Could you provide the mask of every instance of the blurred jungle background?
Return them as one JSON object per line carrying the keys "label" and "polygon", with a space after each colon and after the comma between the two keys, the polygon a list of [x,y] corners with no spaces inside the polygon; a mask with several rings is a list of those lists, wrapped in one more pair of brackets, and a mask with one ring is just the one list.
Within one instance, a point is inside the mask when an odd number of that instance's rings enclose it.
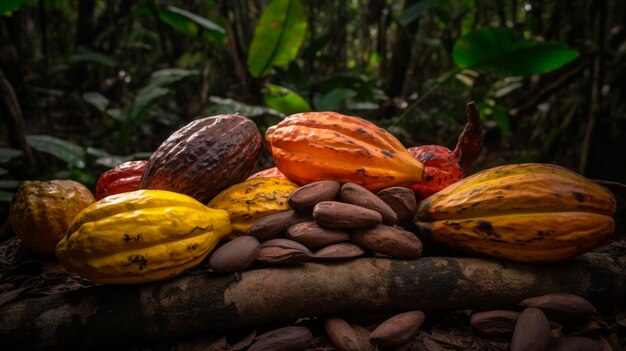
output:
{"label": "blurred jungle background", "polygon": [[[516,162],[552,162],[594,178],[626,182],[624,155],[626,151],[626,84],[626,2],[619,0],[401,0],[200,0],[178,1],[146,0],[1,0],[0,5],[0,141],[0,202],[3,214],[20,180],[66,178],[78,180],[93,188],[100,173],[126,160],[147,158],[173,131],[194,119],[210,115],[238,112],[254,120],[262,133],[286,115],[298,112],[331,110],[364,117],[394,133],[407,146],[438,144],[453,148],[466,120],[464,109],[468,100],[477,102],[485,131],[485,148],[475,169]],[[259,167],[271,167],[271,159],[265,154]]]}

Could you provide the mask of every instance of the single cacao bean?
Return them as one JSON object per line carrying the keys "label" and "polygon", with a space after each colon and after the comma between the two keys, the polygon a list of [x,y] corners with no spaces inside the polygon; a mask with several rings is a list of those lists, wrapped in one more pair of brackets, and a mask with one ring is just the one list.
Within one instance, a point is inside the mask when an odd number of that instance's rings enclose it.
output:
{"label": "single cacao bean", "polygon": [[369,339],[371,343],[376,345],[380,348],[394,348],[399,347],[409,342],[417,333],[425,318],[424,312],[418,311],[410,311],[393,316],[382,323],[375,329],[372,332]]}
{"label": "single cacao bean", "polygon": [[339,191],[341,186],[338,181],[330,180],[326,180],[322,181],[319,181],[308,184],[301,187],[292,192],[288,200],[288,203],[291,208],[297,211],[305,212],[310,211],[318,202],[331,200],[336,196]]}
{"label": "single cacao bean", "polygon": [[343,229],[358,228],[367,228],[378,224],[382,222],[382,215],[375,211],[355,205],[343,203],[335,201],[324,201],[316,204],[313,210],[313,217],[318,224],[326,227]]}
{"label": "single cacao bean", "polygon": [[548,320],[542,310],[535,308],[525,308],[520,314],[515,326],[510,345],[510,351],[543,351],[547,349],[552,339],[552,334]]}
{"label": "single cacao bean", "polygon": [[259,241],[264,241],[277,238],[283,235],[289,226],[305,221],[311,221],[311,216],[293,211],[286,211],[284,212],[276,213],[263,218],[254,223],[247,233],[247,235],[256,237]]}
{"label": "single cacao bean", "polygon": [[310,261],[313,255],[310,250],[301,244],[292,240],[279,238],[280,239],[272,239],[262,243],[257,257],[257,261],[275,264],[293,264],[304,263]]}
{"label": "single cacao bean", "polygon": [[393,257],[407,259],[420,257],[423,250],[422,242],[412,233],[399,228],[382,225],[378,225],[372,228],[352,230],[350,234],[351,240],[361,246],[379,253]]}
{"label": "single cacao bean", "polygon": [[348,234],[343,231],[336,229],[322,227],[313,221],[312,221],[295,224],[287,228],[287,238],[300,243],[309,248],[315,248],[332,244],[349,240],[350,238]]}
{"label": "single cacao bean", "polygon": [[240,236],[222,245],[211,254],[209,261],[209,266],[213,272],[222,273],[230,273],[243,271],[251,265],[256,259],[259,253],[260,248],[260,244],[257,238],[250,236]]}
{"label": "single cacao bean", "polygon": [[306,348],[313,338],[312,334],[308,328],[299,326],[290,326],[270,331],[258,336],[248,350],[249,351],[280,351],[303,350]]}
{"label": "single cacao bean", "polygon": [[504,339],[510,339],[515,328],[515,325],[519,317],[520,313],[515,311],[501,310],[491,310],[493,311],[478,312],[473,314],[470,318],[470,323],[473,330],[480,334],[488,337]]}
{"label": "single cacao bean", "polygon": [[347,242],[343,242],[341,243],[333,244],[322,248],[315,252],[312,258],[319,260],[343,260],[355,258],[364,255],[365,251],[359,246],[355,244]]}
{"label": "single cacao bean", "polygon": [[577,336],[566,337],[556,338],[552,339],[548,348],[547,351],[602,351],[603,347],[602,343],[593,339],[585,337]]}
{"label": "single cacao bean", "polygon": [[414,192],[408,188],[402,187],[392,187],[381,190],[377,194],[377,196],[393,209],[397,216],[397,223],[402,226],[407,226],[407,224],[412,224],[417,208],[417,203]]}
{"label": "single cacao bean", "polygon": [[342,185],[340,192],[340,197],[342,201],[348,203],[373,210],[381,214],[383,223],[391,226],[396,224],[398,219],[395,211],[386,203],[380,198],[362,186],[354,183],[347,183]]}
{"label": "single cacao bean", "polygon": [[363,326],[351,324],[351,325],[355,332],[358,339],[359,350],[364,351],[376,351],[376,346],[368,341],[371,335],[371,331]]}
{"label": "single cacao bean", "polygon": [[324,321],[324,327],[334,347],[341,351],[360,351],[359,346],[363,343],[359,341],[359,336],[349,323],[338,317],[327,317]]}
{"label": "single cacao bean", "polygon": [[525,299],[518,304],[524,307],[532,307],[540,309],[544,312],[548,319],[556,321],[565,324],[580,323],[590,318],[596,312],[596,308],[586,299],[576,295],[565,293],[550,293],[544,295]]}

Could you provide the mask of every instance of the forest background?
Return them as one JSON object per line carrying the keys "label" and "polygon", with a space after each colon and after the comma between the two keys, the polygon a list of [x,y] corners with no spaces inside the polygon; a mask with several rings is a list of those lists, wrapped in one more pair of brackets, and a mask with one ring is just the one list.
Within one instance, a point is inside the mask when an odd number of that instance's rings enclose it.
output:
{"label": "forest background", "polygon": [[[122,161],[147,158],[172,132],[194,119],[210,115],[238,112],[254,120],[262,133],[290,113],[331,110],[366,118],[396,135],[407,146],[438,144],[453,148],[466,120],[464,109],[468,100],[477,102],[485,131],[485,147],[475,170],[507,163],[532,162],[556,163],[593,178],[625,182],[626,120],[626,2],[619,0],[439,0],[200,0],[178,1],[142,0],[2,0],[0,7],[0,213],[5,219],[10,198],[22,179],[72,178],[94,188],[98,175]],[[272,166],[270,155],[264,153],[258,169]]]}

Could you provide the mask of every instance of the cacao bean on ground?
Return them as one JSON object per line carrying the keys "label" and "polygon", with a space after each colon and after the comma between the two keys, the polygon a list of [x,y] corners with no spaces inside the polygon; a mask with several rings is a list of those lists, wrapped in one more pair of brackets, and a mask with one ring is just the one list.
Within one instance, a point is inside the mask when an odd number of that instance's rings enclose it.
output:
{"label": "cacao bean on ground", "polygon": [[359,325],[352,324],[351,325],[355,332],[357,336],[359,344],[359,350],[364,351],[376,351],[376,346],[368,341],[371,335],[371,331],[364,327]]}
{"label": "cacao bean on ground", "polygon": [[287,238],[298,242],[309,248],[316,248],[349,240],[350,238],[348,234],[341,230],[319,226],[316,222],[311,221],[295,224],[287,228]]}
{"label": "cacao bean on ground", "polygon": [[314,253],[313,258],[319,260],[342,260],[355,258],[364,255],[365,251],[359,246],[353,243],[347,242],[338,243],[326,246],[320,249]]}
{"label": "cacao bean on ground", "polygon": [[511,337],[520,314],[519,312],[506,310],[491,310],[493,311],[478,312],[471,315],[470,322],[472,329],[479,334],[489,337],[507,339]]}
{"label": "cacao bean on ground", "polygon": [[340,351],[361,351],[359,346],[363,344],[359,337],[360,333],[357,333],[348,322],[338,317],[333,316],[325,317],[324,324],[324,328],[334,346]]}
{"label": "cacao bean on ground", "polygon": [[308,215],[292,211],[286,211],[284,212],[276,213],[263,218],[254,223],[248,231],[247,235],[253,236],[262,241],[273,239],[282,236],[288,227],[295,224],[305,221],[310,221],[312,218]]}
{"label": "cacao bean on ground", "polygon": [[542,351],[547,349],[552,339],[552,334],[548,320],[545,315],[540,309],[534,308],[525,308],[520,314],[514,329],[510,345],[511,351]]}
{"label": "cacao bean on ground", "polygon": [[338,181],[330,180],[325,180],[308,184],[301,187],[292,192],[288,200],[288,203],[291,208],[297,211],[306,212],[311,211],[316,204],[322,201],[332,200],[336,196],[339,191],[341,186]]}
{"label": "cacao bean on ground", "polygon": [[403,258],[407,259],[420,257],[423,250],[422,242],[412,233],[399,228],[382,225],[378,225],[371,228],[351,230],[350,234],[351,240],[359,245],[376,252],[398,258]]}
{"label": "cacao bean on ground", "polygon": [[346,183],[341,186],[340,197],[343,202],[370,209],[375,211],[381,214],[383,223],[391,226],[397,224],[397,215],[391,207],[380,198],[373,193],[362,186],[352,183]]}
{"label": "cacao bean on ground", "polygon": [[409,312],[401,313],[383,322],[375,329],[372,332],[369,339],[371,343],[376,345],[380,348],[394,348],[399,347],[409,342],[417,333],[425,318],[424,312],[419,311],[411,311]]}
{"label": "cacao bean on ground", "polygon": [[280,239],[272,239],[262,243],[258,254],[257,261],[262,262],[276,264],[293,264],[304,263],[310,261],[313,255],[310,250],[301,244],[292,240],[279,238]]}
{"label": "cacao bean on ground", "polygon": [[392,187],[381,190],[377,194],[377,196],[393,209],[397,216],[397,223],[403,227],[407,227],[407,224],[412,224],[417,208],[417,202],[413,191],[404,187]]}
{"label": "cacao bean on ground", "polygon": [[302,350],[306,348],[313,338],[312,334],[308,328],[299,326],[290,326],[274,330],[273,330],[258,336],[248,350],[251,351],[281,351]]}
{"label": "cacao bean on ground", "polygon": [[565,293],[552,293],[529,298],[520,301],[520,305],[524,307],[532,307],[540,309],[544,312],[548,319],[556,321],[565,324],[579,323],[588,319],[596,312],[596,308],[586,299],[576,295]]}
{"label": "cacao bean on ground", "polygon": [[257,258],[260,248],[260,243],[255,237],[249,236],[240,236],[242,237],[235,238],[216,249],[211,255],[209,261],[209,266],[212,271],[219,273],[229,273],[242,271],[249,267]]}
{"label": "cacao bean on ground", "polygon": [[599,351],[603,350],[603,346],[601,342],[595,340],[590,338],[578,336],[572,336],[566,337],[556,338],[552,339],[548,348],[547,351]]}
{"label": "cacao bean on ground", "polygon": [[375,211],[355,205],[334,201],[324,201],[316,204],[313,210],[313,217],[318,224],[326,227],[343,229],[358,228],[366,228],[382,223],[382,215]]}

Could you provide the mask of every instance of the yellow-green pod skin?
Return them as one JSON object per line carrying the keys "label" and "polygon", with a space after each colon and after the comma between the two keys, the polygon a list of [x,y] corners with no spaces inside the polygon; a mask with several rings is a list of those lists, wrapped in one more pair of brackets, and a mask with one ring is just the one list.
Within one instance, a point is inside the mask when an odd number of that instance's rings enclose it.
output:
{"label": "yellow-green pod skin", "polygon": [[55,249],[57,257],[68,271],[74,272],[96,283],[109,284],[130,284],[151,282],[167,279],[178,275],[202,262],[218,242],[230,234],[231,226],[227,211],[208,208],[190,196],[164,190],[138,190],[131,192],[113,195],[96,202],[79,213],[70,225],[65,236]]}

